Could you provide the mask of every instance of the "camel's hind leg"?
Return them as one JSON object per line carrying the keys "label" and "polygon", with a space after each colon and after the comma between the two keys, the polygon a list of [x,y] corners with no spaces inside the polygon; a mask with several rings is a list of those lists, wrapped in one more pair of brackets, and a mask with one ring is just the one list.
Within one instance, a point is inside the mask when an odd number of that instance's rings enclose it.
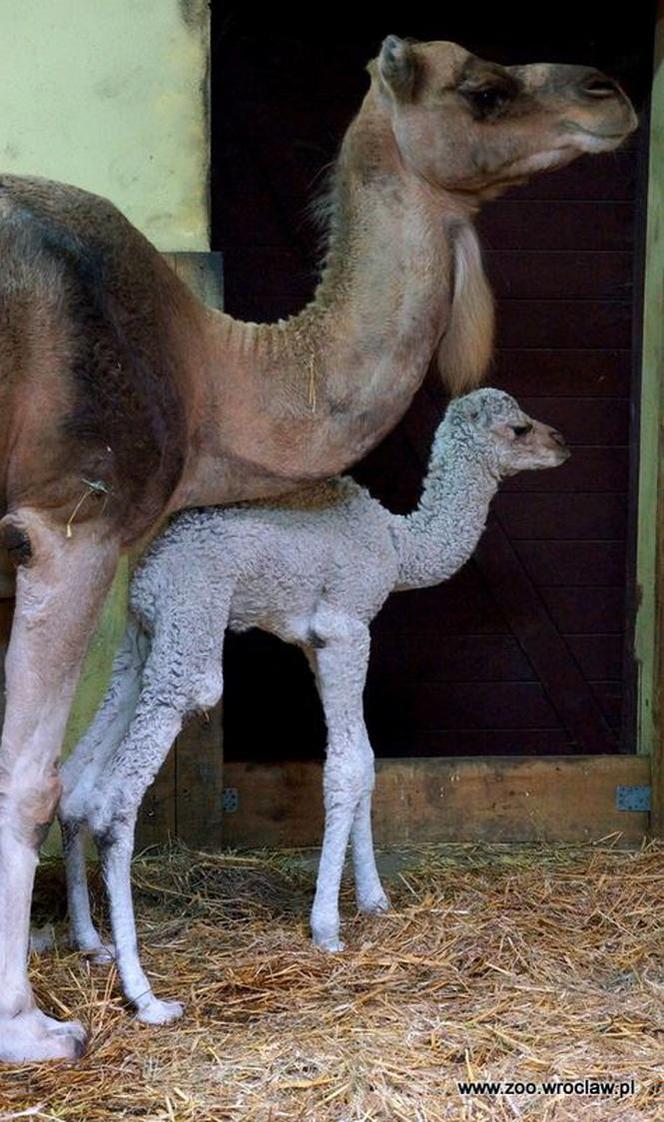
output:
{"label": "camel's hind leg", "polygon": [[113,663],[111,679],[105,698],[87,730],[61,768],[63,788],[59,811],[65,856],[71,944],[92,956],[96,962],[107,962],[113,959],[113,949],[103,942],[92,921],[86,870],[85,843],[87,832],[86,820],[89,803],[97,787],[101,785],[104,770],[129,728],[140,692],[142,674],[149,647],[148,637],[142,633],[134,619],[130,618]]}
{"label": "camel's hind leg", "polygon": [[17,574],[17,599],[10,644],[6,660],[7,703],[0,752],[0,1060],[11,1062],[75,1057],[81,1053],[86,1035],[77,1023],[62,1024],[42,1014],[35,1005],[27,974],[30,903],[39,844],[54,815],[60,791],[57,758],[84,655],[102,604],[111,583],[118,556],[117,542],[104,537],[94,523],[78,525],[68,540],[61,526],[53,525],[45,514],[24,507],[5,517],[0,525],[4,543],[14,549],[18,541],[22,563]]}
{"label": "camel's hind leg", "polygon": [[[145,792],[159,770],[188,713],[213,707],[222,695],[222,652],[227,606],[218,603],[206,608],[206,590],[189,588],[186,594],[208,620],[214,614],[214,625],[206,631],[188,616],[185,602],[183,611],[165,609],[166,617],[156,626],[143,676],[141,692],[129,730],[102,774],[88,810],[88,821],[99,851],[108,894],[117,968],[125,996],[136,1006],[138,1019],[150,1023],[164,1023],[180,1016],[183,1010],[181,1003],[160,1000],[154,994],[139,958],[130,876],[136,817]],[[191,635],[196,637],[195,647],[184,652],[181,639]],[[178,600],[177,591],[172,588],[173,599]]]}

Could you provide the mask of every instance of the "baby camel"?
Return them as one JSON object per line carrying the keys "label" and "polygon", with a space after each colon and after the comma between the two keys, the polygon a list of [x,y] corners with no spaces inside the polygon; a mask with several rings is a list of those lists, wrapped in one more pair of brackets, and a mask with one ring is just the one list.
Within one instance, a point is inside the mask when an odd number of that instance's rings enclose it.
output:
{"label": "baby camel", "polygon": [[85,873],[83,829],[90,828],[99,850],[109,898],[117,964],[125,994],[137,1006],[139,1019],[159,1024],[181,1015],[181,1005],[156,999],[138,959],[130,880],[135,819],[142,800],[188,714],[214,705],[222,695],[222,650],[225,630],[243,631],[256,626],[302,648],[314,673],[327,722],[328,740],[324,777],[325,830],[311,921],[314,943],[328,950],[340,950],[338,896],[347,843],[351,840],[358,909],[366,913],[381,911],[388,907],[375,864],[371,830],[371,800],[374,781],[374,757],[364,721],[362,700],[370,648],[369,625],[391,592],[434,585],[452,576],[471,555],[483,530],[489,505],[501,478],[522,471],[561,465],[570,455],[560,434],[525,415],[509,394],[483,388],[452,402],[437,432],[420,503],[408,517],[393,515],[350,478],[338,478],[278,503],[204,509],[181,514],[155,543],[131,585],[131,620],[115,662],[111,685],[97,717],[63,768],[64,794],[60,810],[68,867],[69,900],[73,939],[82,950],[103,954],[105,949],[91,921]]}

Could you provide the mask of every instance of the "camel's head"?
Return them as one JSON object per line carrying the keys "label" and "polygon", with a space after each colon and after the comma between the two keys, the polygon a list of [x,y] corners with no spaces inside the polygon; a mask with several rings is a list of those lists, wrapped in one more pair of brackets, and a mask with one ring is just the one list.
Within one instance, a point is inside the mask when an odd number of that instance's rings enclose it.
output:
{"label": "camel's head", "polygon": [[470,449],[473,455],[481,458],[493,475],[502,478],[526,470],[536,470],[559,466],[567,460],[571,454],[562,435],[554,429],[529,417],[509,394],[493,388],[483,388],[454,400],[449,406],[441,431],[453,432],[456,444],[461,440],[461,446]]}
{"label": "camel's head", "polygon": [[629,100],[615,81],[589,67],[554,64],[538,64],[506,67],[482,60],[456,44],[444,42],[414,43],[389,35],[370,69],[377,94],[390,113],[394,135],[404,164],[432,186],[488,199],[536,172],[559,167],[582,154],[607,151],[616,147],[637,127],[637,118]]}

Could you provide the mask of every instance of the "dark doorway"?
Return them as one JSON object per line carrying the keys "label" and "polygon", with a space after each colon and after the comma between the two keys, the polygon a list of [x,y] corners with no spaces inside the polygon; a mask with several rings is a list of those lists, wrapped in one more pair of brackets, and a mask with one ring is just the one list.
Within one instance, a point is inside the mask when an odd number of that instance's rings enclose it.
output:
{"label": "dark doorway", "polygon": [[[366,713],[377,756],[634,751],[633,671],[631,649],[634,440],[638,393],[638,338],[648,133],[643,128],[629,145],[613,155],[582,160],[488,205],[479,223],[485,255],[498,303],[498,351],[490,381],[514,394],[531,414],[562,429],[575,450],[570,464],[555,472],[522,476],[503,487],[477,554],[459,575],[440,588],[393,597],[375,624]],[[242,319],[269,320],[295,313],[312,296],[320,247],[307,208],[367,87],[365,67],[387,33],[458,40],[478,54],[507,63],[554,60],[594,64],[618,77],[644,113],[650,84],[654,12],[649,4],[635,6],[628,20],[597,3],[576,6],[571,20],[557,6],[555,26],[542,24],[541,8],[524,19],[521,8],[501,6],[499,14],[433,17],[425,6],[376,9],[376,15],[313,8],[309,17],[269,16],[233,2],[213,6],[212,107],[213,147],[213,248],[224,253],[226,310]],[[227,640],[224,752],[229,759],[307,758],[321,753],[324,735],[313,684],[300,653],[258,633]],[[431,374],[401,425],[353,473],[392,510],[404,511],[416,504],[431,437],[445,404],[437,379]]]}

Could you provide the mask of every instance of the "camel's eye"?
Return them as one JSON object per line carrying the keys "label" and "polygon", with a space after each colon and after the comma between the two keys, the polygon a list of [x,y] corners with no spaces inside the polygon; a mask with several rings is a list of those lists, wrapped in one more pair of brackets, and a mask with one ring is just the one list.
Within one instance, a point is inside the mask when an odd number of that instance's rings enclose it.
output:
{"label": "camel's eye", "polygon": [[521,437],[527,435],[532,429],[532,424],[524,424],[526,425],[513,426],[513,431],[516,437]]}
{"label": "camel's eye", "polygon": [[470,105],[474,115],[481,118],[488,117],[498,112],[509,98],[509,93],[504,87],[492,85],[476,88],[468,88],[460,90]]}
{"label": "camel's eye", "polygon": [[515,98],[519,91],[519,84],[507,74],[493,74],[489,77],[476,75],[469,76],[459,87],[459,91],[469,106],[474,117],[480,120],[499,115],[502,109]]}

